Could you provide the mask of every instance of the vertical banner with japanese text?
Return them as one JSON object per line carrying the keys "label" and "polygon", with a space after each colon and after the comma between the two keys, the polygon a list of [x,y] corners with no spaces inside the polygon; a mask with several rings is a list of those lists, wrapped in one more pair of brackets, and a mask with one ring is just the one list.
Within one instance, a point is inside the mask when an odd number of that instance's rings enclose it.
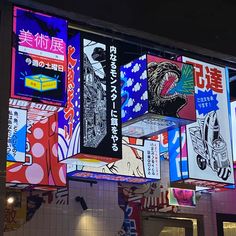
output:
{"label": "vertical banner with japanese text", "polygon": [[38,102],[44,102],[60,106],[64,106],[66,102],[66,74],[67,64],[66,55],[67,33],[67,21],[56,17],[47,15],[17,7],[14,7],[13,24],[13,32],[12,65],[11,97]]}
{"label": "vertical banner with japanese text", "polygon": [[8,131],[7,154],[7,161],[18,162],[23,162],[25,161],[26,149],[26,142],[27,122],[27,110],[9,107]]}
{"label": "vertical banner with japanese text", "polygon": [[228,84],[225,68],[211,64],[188,58],[183,57],[183,62],[184,62],[194,65],[195,75],[195,98],[197,114],[197,122],[187,126],[188,164],[189,162],[189,175],[190,179],[195,179],[211,181],[223,183],[234,183],[232,155],[230,129],[228,99]]}
{"label": "vertical banner with japanese text", "polygon": [[61,161],[75,155],[80,154],[80,93],[80,33],[77,31],[70,31],[68,42],[68,75],[67,98],[67,106],[58,112],[58,160]]}
{"label": "vertical banner with japanese text", "polygon": [[83,77],[81,83],[82,102],[81,119],[81,138],[81,153],[85,153],[89,155],[95,155],[107,157],[118,158],[120,159],[122,155],[121,121],[121,113],[120,108],[121,104],[119,66],[119,59],[117,43],[111,40],[98,37],[94,35],[83,34],[82,37],[83,62],[81,66],[83,70]]}

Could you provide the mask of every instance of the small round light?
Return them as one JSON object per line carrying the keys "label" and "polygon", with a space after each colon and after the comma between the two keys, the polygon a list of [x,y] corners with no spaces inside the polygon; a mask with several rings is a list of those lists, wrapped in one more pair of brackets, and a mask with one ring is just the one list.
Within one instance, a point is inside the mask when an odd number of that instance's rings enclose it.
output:
{"label": "small round light", "polygon": [[10,204],[14,203],[15,199],[14,197],[8,197],[7,202],[9,204]]}

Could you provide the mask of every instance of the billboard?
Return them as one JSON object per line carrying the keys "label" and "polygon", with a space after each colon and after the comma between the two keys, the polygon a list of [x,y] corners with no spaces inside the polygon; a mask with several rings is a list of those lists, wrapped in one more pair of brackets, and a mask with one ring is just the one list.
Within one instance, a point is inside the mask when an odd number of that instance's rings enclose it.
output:
{"label": "billboard", "polygon": [[8,128],[8,132],[7,153],[7,161],[20,162],[25,162],[26,148],[26,142],[27,122],[27,110],[25,110],[9,107]]}
{"label": "billboard", "polygon": [[116,158],[120,159],[122,155],[121,124],[121,113],[120,108],[121,100],[119,68],[119,50],[116,42],[108,39],[93,36],[85,34],[83,37],[82,45],[83,55],[83,64],[82,62],[83,74],[81,92],[82,97],[81,124],[82,129],[81,130],[81,153],[85,153],[88,155],[93,155]]}
{"label": "billboard", "polygon": [[141,183],[160,179],[160,149],[163,150],[163,156],[164,154],[165,148],[160,148],[160,142],[151,140],[146,140],[128,137],[122,137],[122,159],[116,161],[112,163],[109,163],[104,166],[100,167],[82,166],[81,168],[76,170],[72,169],[68,174],[68,176],[73,177],[79,177],[111,180],[125,182]]}
{"label": "billboard", "polygon": [[27,139],[25,144],[26,148],[25,162],[22,163],[18,162],[7,162],[6,171],[6,182],[13,184],[15,183],[20,185],[53,186],[62,187],[66,186],[66,165],[58,162],[57,154],[58,150],[58,146],[57,139],[58,141],[57,124],[57,115],[55,114],[36,123],[31,127],[28,127],[27,132]]}
{"label": "billboard", "polygon": [[234,184],[231,142],[229,114],[230,110],[229,109],[228,83],[225,68],[193,59],[183,57],[183,62],[184,62],[194,65],[195,75],[195,91],[197,118],[197,123],[189,124],[186,129],[187,137],[188,166],[189,168],[189,178],[202,181],[216,182],[224,184]]}
{"label": "billboard", "polygon": [[181,128],[174,129],[168,132],[168,144],[169,158],[170,180],[171,182],[180,181],[189,177],[188,160],[187,150],[186,129],[185,125],[180,127]]}
{"label": "billboard", "polygon": [[196,199],[195,190],[188,189],[174,188],[169,188],[169,205],[177,206],[188,207],[195,207],[196,205]]}
{"label": "billboard", "polygon": [[78,31],[73,31],[72,36],[69,36],[68,43],[68,73],[67,78],[68,76],[67,97],[67,105],[65,108],[61,108],[58,114],[58,160],[61,161],[68,158],[76,155],[80,153],[80,115],[81,117],[80,106],[81,106],[80,99],[81,94],[80,89],[80,35]]}
{"label": "billboard", "polygon": [[68,48],[68,68],[67,107],[60,110],[58,123],[59,133],[58,144],[59,142],[59,161],[69,164],[85,165],[98,167],[114,161],[121,158],[122,153],[121,138],[120,97],[120,90],[118,49],[116,43],[107,39],[88,34],[85,34],[74,30],[70,32]]}
{"label": "billboard", "polygon": [[34,124],[47,118],[55,114],[59,109],[59,107],[52,105],[45,104],[41,103],[37,103],[23,100],[9,98],[9,106],[11,106],[11,107],[23,110],[27,110],[27,127],[29,128],[33,126]]}
{"label": "billboard", "polygon": [[150,136],[170,129],[181,125],[190,123],[196,120],[195,104],[194,99],[194,79],[193,66],[191,65],[146,54],[121,67],[121,80],[122,86],[121,90],[122,98],[122,134],[128,136],[142,138]]}
{"label": "billboard", "polygon": [[12,64],[11,97],[36,102],[48,103],[60,106],[64,106],[66,102],[66,74],[67,64],[66,60],[67,28],[67,22],[66,20],[17,7],[14,7],[13,22],[13,31]]}

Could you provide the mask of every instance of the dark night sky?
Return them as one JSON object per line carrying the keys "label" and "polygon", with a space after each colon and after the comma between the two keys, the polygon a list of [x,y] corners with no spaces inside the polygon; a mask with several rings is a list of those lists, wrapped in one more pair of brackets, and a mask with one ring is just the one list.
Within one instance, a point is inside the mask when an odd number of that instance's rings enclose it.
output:
{"label": "dark night sky", "polygon": [[114,1],[108,0],[91,1],[71,0],[64,1],[46,0],[36,0],[45,4],[49,4],[55,7],[85,15],[112,23],[146,32],[178,41],[202,47],[234,56],[236,57],[236,1],[232,0],[200,0],[196,1],[178,0],[158,0],[154,1],[147,0],[143,1],[125,0]]}

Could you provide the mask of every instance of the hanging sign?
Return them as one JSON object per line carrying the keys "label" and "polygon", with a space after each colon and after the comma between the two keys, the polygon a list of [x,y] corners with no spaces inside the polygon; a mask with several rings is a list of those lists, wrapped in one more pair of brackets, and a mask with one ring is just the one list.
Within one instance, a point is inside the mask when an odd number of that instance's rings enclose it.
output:
{"label": "hanging sign", "polygon": [[13,31],[14,35],[13,39],[12,56],[12,70],[11,93],[11,97],[37,102],[43,102],[60,106],[64,106],[66,102],[66,77],[67,63],[66,59],[67,27],[67,21],[56,17],[47,15],[17,7],[14,7],[13,24]]}

